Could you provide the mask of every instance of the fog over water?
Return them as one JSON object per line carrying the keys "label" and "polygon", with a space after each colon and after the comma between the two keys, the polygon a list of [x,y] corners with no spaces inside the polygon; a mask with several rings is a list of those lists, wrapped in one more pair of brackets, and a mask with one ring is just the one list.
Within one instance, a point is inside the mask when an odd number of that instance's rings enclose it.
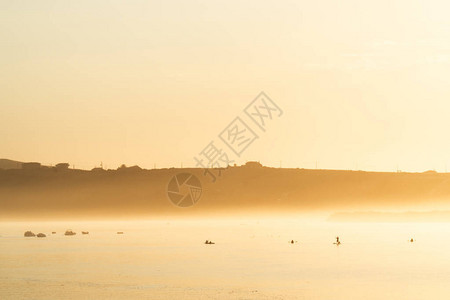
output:
{"label": "fog over water", "polygon": [[[450,223],[329,223],[322,218],[279,217],[176,219],[141,221],[0,222],[0,299],[32,298],[36,299],[125,298],[129,297],[159,299],[177,298],[196,299],[202,298],[233,299],[448,299],[450,274],[450,241],[446,238],[450,233]],[[23,233],[27,230],[48,234],[46,238],[24,238]],[[70,228],[78,233],[74,236],[64,236],[65,230]],[[333,245],[336,236],[340,236],[341,246]],[[213,245],[204,244],[205,240],[214,241]],[[89,235],[82,235],[80,231],[89,231]],[[415,243],[407,242],[414,237]]]}

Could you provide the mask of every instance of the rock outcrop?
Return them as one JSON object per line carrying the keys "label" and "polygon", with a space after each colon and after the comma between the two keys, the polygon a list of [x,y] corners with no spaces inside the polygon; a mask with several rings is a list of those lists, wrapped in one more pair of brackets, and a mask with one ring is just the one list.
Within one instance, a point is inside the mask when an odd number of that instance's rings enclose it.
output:
{"label": "rock outcrop", "polygon": [[36,236],[33,232],[29,231],[27,231],[24,233],[24,237],[35,237]]}

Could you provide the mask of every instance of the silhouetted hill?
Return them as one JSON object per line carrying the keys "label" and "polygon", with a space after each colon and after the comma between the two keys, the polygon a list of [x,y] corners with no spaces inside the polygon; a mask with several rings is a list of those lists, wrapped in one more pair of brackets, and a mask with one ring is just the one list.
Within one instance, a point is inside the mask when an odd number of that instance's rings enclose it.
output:
{"label": "silhouetted hill", "polygon": [[0,169],[6,169],[4,170],[11,169],[21,169],[22,167],[22,162],[10,160],[8,159],[0,159]]}
{"label": "silhouetted hill", "polygon": [[[388,208],[422,208],[433,209],[450,206],[450,174],[432,173],[387,173],[350,171],[291,169],[256,167],[231,167],[223,171],[214,184],[209,175],[204,175],[203,169],[166,169],[144,170],[137,167],[115,170],[95,170],[91,171],[71,170],[60,171],[54,168],[44,168],[36,170],[0,170],[0,217],[7,218],[25,217],[72,216],[113,216],[176,215],[207,214],[211,212],[238,214],[244,212],[299,212],[323,210],[330,211],[383,209]],[[190,172],[199,178],[203,187],[203,193],[200,200],[195,206],[188,208],[180,208],[173,205],[168,199],[166,192],[168,183],[173,176],[181,172]],[[217,177],[219,170],[211,170]]]}

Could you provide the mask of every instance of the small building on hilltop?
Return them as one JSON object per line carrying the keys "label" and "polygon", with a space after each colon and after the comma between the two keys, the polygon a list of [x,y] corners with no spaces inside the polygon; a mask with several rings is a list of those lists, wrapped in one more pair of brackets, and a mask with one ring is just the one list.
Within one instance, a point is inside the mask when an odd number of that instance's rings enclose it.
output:
{"label": "small building on hilltop", "polygon": [[248,161],[244,166],[244,167],[249,168],[262,168],[263,166],[260,162],[254,161]]}
{"label": "small building on hilltop", "polygon": [[136,165],[130,167],[126,167],[126,165],[122,164],[124,165],[122,165],[116,170],[120,171],[133,172],[142,170],[143,169]]}
{"label": "small building on hilltop", "polygon": [[68,164],[70,163],[59,163],[54,167],[58,170],[68,170],[70,165]]}

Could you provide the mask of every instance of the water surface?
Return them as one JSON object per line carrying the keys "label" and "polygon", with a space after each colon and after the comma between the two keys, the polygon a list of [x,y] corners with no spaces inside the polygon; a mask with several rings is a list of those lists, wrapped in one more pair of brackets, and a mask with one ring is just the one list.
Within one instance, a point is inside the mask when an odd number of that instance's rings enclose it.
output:
{"label": "water surface", "polygon": [[[450,223],[336,223],[298,218],[251,219],[126,221],[116,222],[34,222],[0,223],[0,299],[96,299],[100,298],[205,299],[450,299]],[[23,233],[27,230],[46,233],[47,238],[24,238]],[[77,232],[77,236],[63,236],[65,229],[72,229]],[[336,235],[341,236],[341,246],[332,245]],[[216,245],[204,245],[206,239],[215,241]],[[417,240],[413,244],[407,241],[412,237]],[[81,235],[81,231],[89,231],[90,235]],[[123,231],[124,235],[117,235],[116,231]],[[290,245],[292,239],[299,242]]]}

